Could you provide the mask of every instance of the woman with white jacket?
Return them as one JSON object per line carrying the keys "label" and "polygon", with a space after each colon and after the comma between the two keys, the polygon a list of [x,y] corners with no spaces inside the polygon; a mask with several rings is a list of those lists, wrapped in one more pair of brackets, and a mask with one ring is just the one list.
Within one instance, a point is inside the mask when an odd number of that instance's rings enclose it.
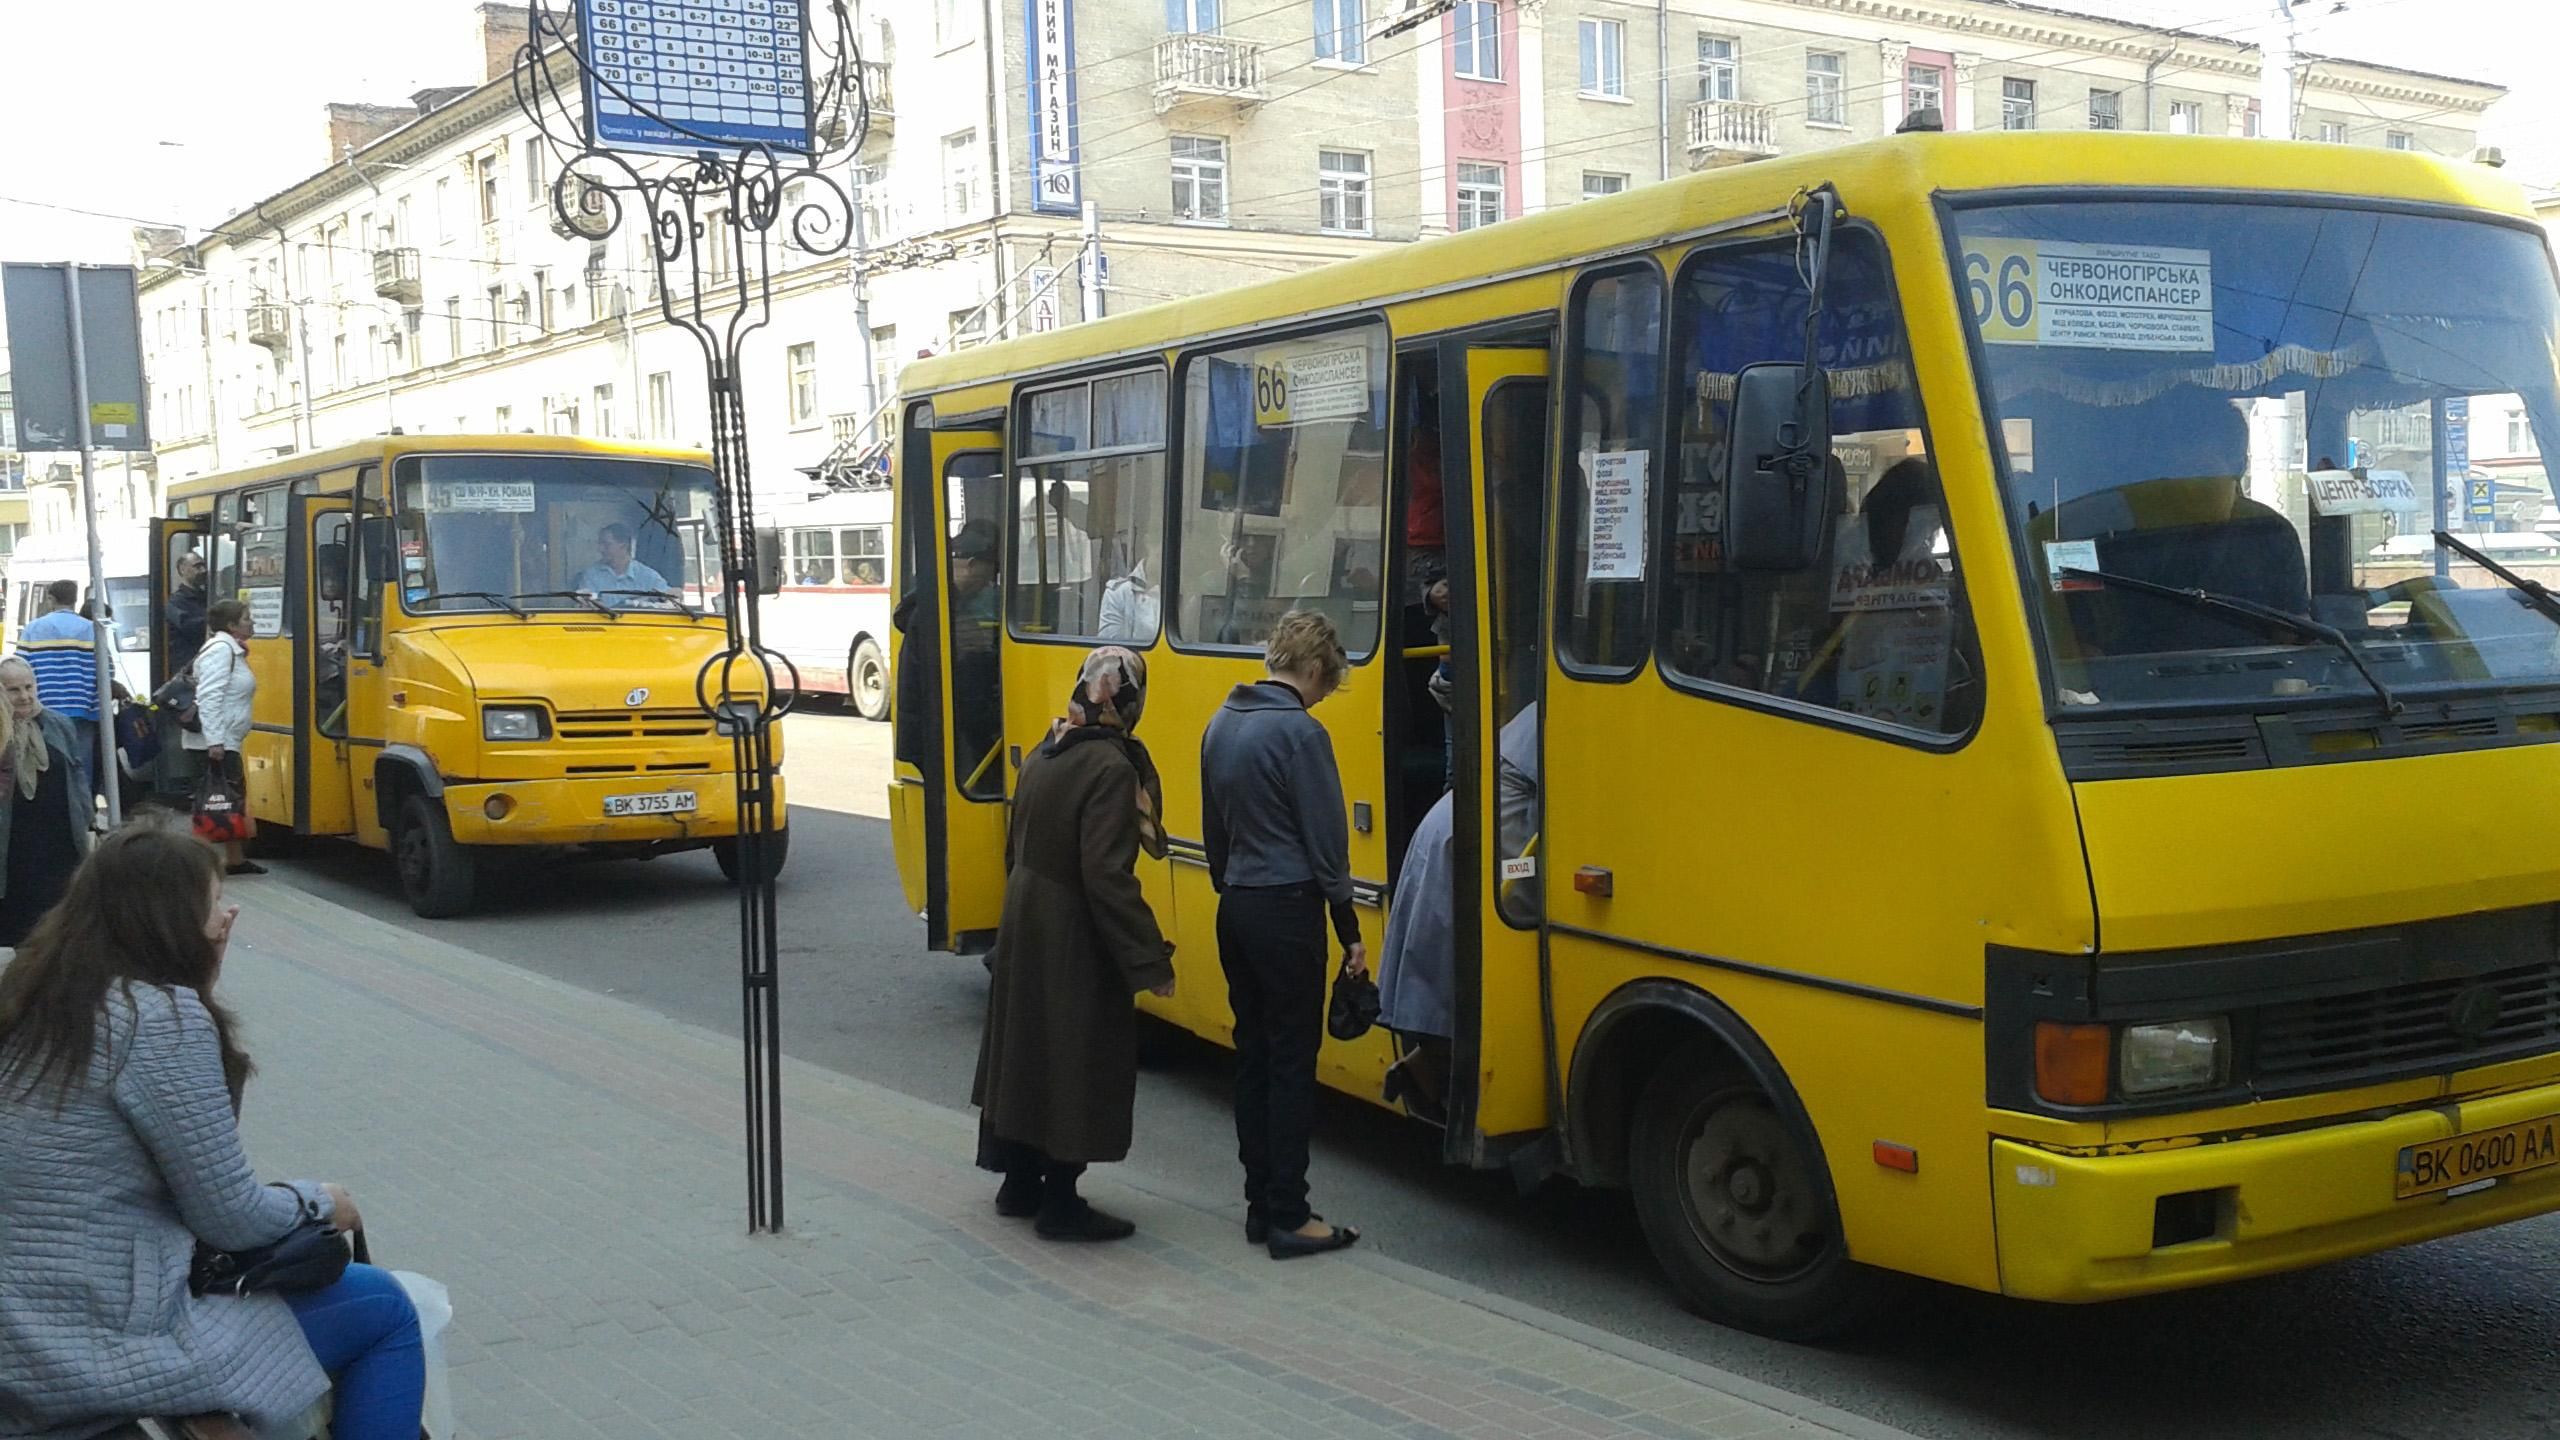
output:
{"label": "woman with white jacket", "polygon": [[[217,766],[246,795],[240,748],[250,731],[256,678],[248,662],[246,642],[253,631],[245,603],[233,597],[214,602],[207,610],[207,638],[192,662],[199,729],[182,736],[185,748],[204,752],[208,767]],[[229,875],[264,875],[265,867],[245,859],[243,844],[235,840],[224,845]]]}

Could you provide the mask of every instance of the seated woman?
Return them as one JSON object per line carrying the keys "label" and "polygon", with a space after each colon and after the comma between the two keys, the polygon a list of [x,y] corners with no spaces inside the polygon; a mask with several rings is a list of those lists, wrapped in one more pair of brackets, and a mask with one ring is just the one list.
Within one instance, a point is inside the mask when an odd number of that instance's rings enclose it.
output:
{"label": "seated woman", "polygon": [[354,1231],[362,1220],[346,1190],[330,1183],[259,1184],[240,1143],[236,1106],[253,1066],[237,1044],[235,1020],[213,994],[238,908],[222,904],[223,865],[218,853],[184,832],[134,825],[104,838],[0,976],[0,1157],[0,1325],[0,1393],[10,1436],[68,1440],[138,1417],[233,1413],[260,1427],[292,1420],[335,1386],[335,1440],[419,1440],[425,1373],[416,1310],[388,1271],[352,1264],[336,1284],[300,1294],[192,1295],[187,1281],[198,1242],[228,1252],[271,1245],[308,1217]]}

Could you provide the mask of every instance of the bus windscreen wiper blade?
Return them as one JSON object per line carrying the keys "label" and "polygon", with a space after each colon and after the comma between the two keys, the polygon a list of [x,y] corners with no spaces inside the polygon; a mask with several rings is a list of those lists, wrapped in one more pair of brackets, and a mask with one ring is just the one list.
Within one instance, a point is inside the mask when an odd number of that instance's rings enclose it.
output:
{"label": "bus windscreen wiper blade", "polygon": [[436,591],[410,601],[411,605],[422,605],[445,599],[460,598],[477,598],[487,600],[520,619],[530,619],[530,613],[517,605],[507,596],[494,592],[482,590],[464,591]]}
{"label": "bus windscreen wiper blade", "polygon": [[2405,708],[2344,632],[2310,616],[2253,600],[2192,587],[2182,587],[2090,568],[2065,566],[2058,573],[2063,576],[2076,576],[2189,605],[2194,608],[2239,616],[2288,633],[2325,641],[2340,651],[2383,703],[2387,716],[2396,717]]}
{"label": "bus windscreen wiper blade", "polygon": [[520,600],[563,598],[578,601],[611,618],[619,620],[620,612],[603,604],[588,592],[572,590],[553,590],[553,591],[519,592],[512,598]]}
{"label": "bus windscreen wiper blade", "polygon": [[686,604],[676,595],[667,591],[635,589],[612,589],[596,592],[601,595],[639,597],[663,602],[684,613],[691,618],[700,619],[703,613]]}
{"label": "bus windscreen wiper blade", "polygon": [[2520,575],[2447,531],[2433,531],[2433,538],[2439,546],[2453,551],[2481,567],[2514,589],[2522,602],[2560,624],[2560,596],[2539,582]]}

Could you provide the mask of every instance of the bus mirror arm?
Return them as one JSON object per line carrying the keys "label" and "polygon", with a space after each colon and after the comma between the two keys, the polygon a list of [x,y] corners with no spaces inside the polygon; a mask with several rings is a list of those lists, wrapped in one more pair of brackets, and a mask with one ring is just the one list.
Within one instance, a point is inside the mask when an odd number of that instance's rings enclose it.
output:
{"label": "bus mirror arm", "polygon": [[755,532],[755,547],[754,556],[757,575],[758,593],[763,596],[777,595],[782,589],[785,577],[785,565],[781,532],[776,527],[758,527]]}
{"label": "bus mirror arm", "polygon": [[1830,386],[1820,356],[1820,329],[1833,224],[1840,208],[1836,193],[1827,184],[1800,194],[1796,208],[1797,267],[1805,282],[1807,301],[1801,363],[1748,364],[1736,377],[1726,465],[1725,535],[1728,565],[1736,570],[1801,571],[1818,562],[1830,524],[1835,485],[1831,481]]}

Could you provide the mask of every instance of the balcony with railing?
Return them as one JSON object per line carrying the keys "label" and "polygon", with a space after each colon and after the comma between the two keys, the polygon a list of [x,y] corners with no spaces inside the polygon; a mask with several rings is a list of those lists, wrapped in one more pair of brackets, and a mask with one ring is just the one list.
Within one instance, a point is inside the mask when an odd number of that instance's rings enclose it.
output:
{"label": "balcony with railing", "polygon": [[1687,151],[1692,167],[1712,167],[1771,157],[1780,153],[1775,138],[1775,106],[1719,98],[1693,103],[1687,110]]}
{"label": "balcony with railing", "polygon": [[401,247],[376,250],[372,256],[373,287],[377,296],[405,305],[421,304],[420,252],[415,248]]}
{"label": "balcony with railing", "polygon": [[1219,34],[1185,33],[1161,36],[1156,47],[1156,79],[1153,87],[1154,107],[1159,115],[1184,107],[1201,106],[1240,108],[1259,104],[1267,98],[1264,86],[1263,45]]}
{"label": "balcony with railing", "polygon": [[250,343],[280,352],[287,350],[291,344],[288,310],[287,306],[262,302],[249,306],[245,318],[246,336]]}

